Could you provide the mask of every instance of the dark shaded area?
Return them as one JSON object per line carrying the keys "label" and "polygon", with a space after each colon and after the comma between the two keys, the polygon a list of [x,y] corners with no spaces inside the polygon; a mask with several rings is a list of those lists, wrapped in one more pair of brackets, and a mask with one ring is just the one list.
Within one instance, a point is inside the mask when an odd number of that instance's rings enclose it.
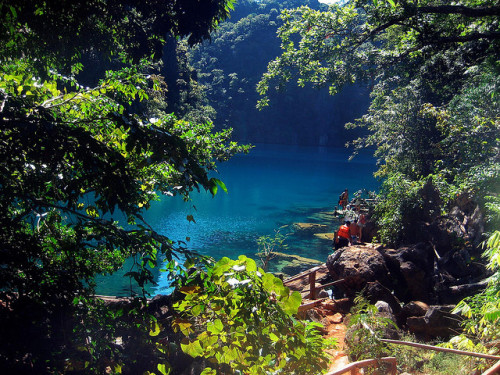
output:
{"label": "dark shaded area", "polygon": [[282,9],[307,5],[312,8],[319,9],[325,6],[315,1],[300,0],[288,1],[269,0],[260,2],[250,1],[239,2],[231,18],[222,24],[219,30],[213,34],[211,40],[195,48],[190,54],[190,62],[196,70],[198,81],[205,86],[208,102],[216,111],[215,125],[219,129],[229,127],[234,128],[234,138],[240,142],[330,146],[341,147],[348,141],[356,138],[363,134],[360,129],[346,131],[343,126],[365,113],[369,104],[369,92],[367,87],[357,86],[346,87],[343,91],[334,96],[330,96],[327,89],[318,90],[311,87],[300,88],[290,84],[285,91],[274,93],[270,96],[271,105],[262,111],[256,110],[256,104],[260,97],[256,90],[256,86],[267,67],[268,62],[281,53],[280,41],[276,34],[281,22],[279,15]]}

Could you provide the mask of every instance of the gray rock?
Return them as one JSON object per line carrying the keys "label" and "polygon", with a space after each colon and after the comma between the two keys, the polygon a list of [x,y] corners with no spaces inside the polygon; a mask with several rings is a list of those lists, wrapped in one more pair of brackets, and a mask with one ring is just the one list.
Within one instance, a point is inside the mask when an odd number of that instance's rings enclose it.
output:
{"label": "gray rock", "polygon": [[436,338],[446,339],[453,335],[455,335],[460,332],[460,324],[462,319],[459,315],[450,313],[448,307],[444,306],[431,306],[424,316],[414,317],[407,318],[406,324],[409,331],[413,333],[418,337],[426,340]]}
{"label": "gray rock", "polygon": [[326,264],[330,273],[334,280],[342,279],[346,280],[339,286],[348,295],[353,296],[358,292],[369,282],[377,281],[384,285],[389,286],[391,285],[389,277],[389,273],[383,257],[378,251],[371,247],[367,246],[351,246],[341,250],[337,251],[328,257]]}

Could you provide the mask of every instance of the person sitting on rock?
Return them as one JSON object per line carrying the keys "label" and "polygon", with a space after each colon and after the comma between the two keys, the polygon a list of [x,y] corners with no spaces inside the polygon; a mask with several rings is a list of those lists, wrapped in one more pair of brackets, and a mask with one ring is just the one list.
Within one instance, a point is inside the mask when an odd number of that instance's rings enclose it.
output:
{"label": "person sitting on rock", "polygon": [[350,221],[345,221],[345,223],[339,227],[338,231],[336,232],[335,245],[335,250],[350,245],[351,241],[351,240]]}
{"label": "person sitting on rock", "polygon": [[360,227],[358,226],[357,219],[354,219],[354,220],[349,226],[351,237],[351,243],[353,244],[357,244],[359,241],[360,243]]}

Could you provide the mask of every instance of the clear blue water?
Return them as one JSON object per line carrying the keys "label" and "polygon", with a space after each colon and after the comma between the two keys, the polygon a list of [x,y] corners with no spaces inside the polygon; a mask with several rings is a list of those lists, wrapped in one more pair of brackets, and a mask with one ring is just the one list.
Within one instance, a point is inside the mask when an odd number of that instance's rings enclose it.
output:
{"label": "clear blue water", "polygon": [[[219,166],[219,178],[227,185],[227,194],[220,189],[215,198],[206,192],[194,193],[191,202],[185,202],[179,197],[163,197],[160,202],[155,202],[145,215],[146,221],[156,230],[174,240],[187,241],[189,248],[218,259],[224,256],[235,258],[241,253],[254,258],[258,250],[256,240],[260,236],[273,234],[275,229],[298,222],[319,222],[315,214],[324,211],[332,211],[337,204],[339,194],[347,187],[351,193],[361,189],[377,190],[378,184],[372,175],[376,168],[375,161],[370,153],[358,155],[353,161],[347,161],[351,150],[330,148],[275,145],[257,145],[249,154],[237,156]],[[287,252],[324,262],[331,251],[331,243],[327,241],[290,235],[287,241],[289,247]],[[100,280],[99,294],[122,295],[129,293],[129,281],[120,274]],[[152,289],[152,294],[164,293],[168,283],[165,273],[159,273],[158,278],[159,286]],[[338,226],[338,222],[320,223],[331,225],[331,232]],[[187,221],[187,215],[193,215],[195,223]]]}

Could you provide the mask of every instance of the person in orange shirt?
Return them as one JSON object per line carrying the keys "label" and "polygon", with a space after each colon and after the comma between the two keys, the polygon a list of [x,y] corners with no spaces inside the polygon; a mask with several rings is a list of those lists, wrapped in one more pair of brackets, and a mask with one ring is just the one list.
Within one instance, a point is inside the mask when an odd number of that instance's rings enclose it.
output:
{"label": "person in orange shirt", "polygon": [[351,240],[350,221],[345,221],[345,223],[339,227],[339,228],[335,235],[335,241],[334,239],[335,246],[335,250],[347,246],[351,244]]}

